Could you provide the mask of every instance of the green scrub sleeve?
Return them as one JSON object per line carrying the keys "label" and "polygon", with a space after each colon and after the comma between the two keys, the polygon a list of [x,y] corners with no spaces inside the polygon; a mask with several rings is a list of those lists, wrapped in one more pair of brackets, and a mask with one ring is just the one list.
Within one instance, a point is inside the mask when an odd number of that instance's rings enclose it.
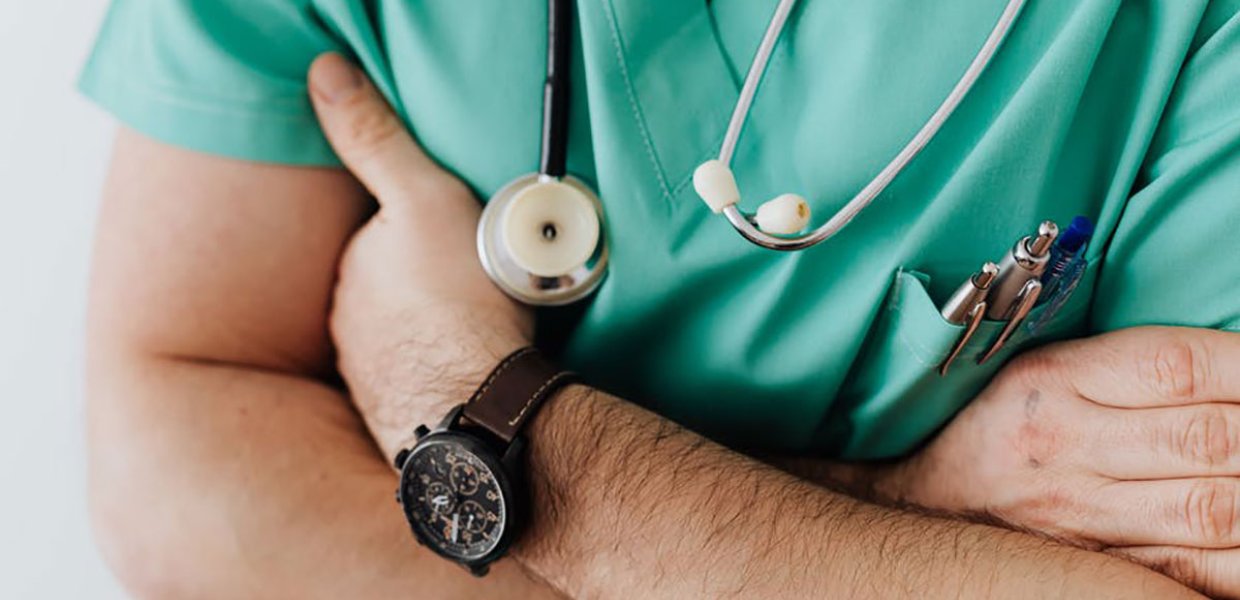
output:
{"label": "green scrub sleeve", "polygon": [[1175,325],[1240,330],[1240,77],[1240,1],[1214,2],[1209,9],[1168,102],[1140,176],[1105,256],[1091,320],[1098,331],[1145,325]]}
{"label": "green scrub sleeve", "polygon": [[161,141],[194,150],[246,160],[302,165],[334,165],[339,164],[320,130],[308,97],[305,80],[309,65],[320,52],[341,49],[314,14],[310,0],[115,0],[110,8],[92,54],[78,83],[81,91],[129,127]]}

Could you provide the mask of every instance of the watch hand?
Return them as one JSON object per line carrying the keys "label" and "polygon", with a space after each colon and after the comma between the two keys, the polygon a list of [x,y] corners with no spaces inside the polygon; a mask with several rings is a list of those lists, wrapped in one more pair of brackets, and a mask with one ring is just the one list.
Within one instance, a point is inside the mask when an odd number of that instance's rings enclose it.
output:
{"label": "watch hand", "polygon": [[459,530],[459,514],[454,514],[453,516],[451,534],[451,541],[455,543],[457,541]]}

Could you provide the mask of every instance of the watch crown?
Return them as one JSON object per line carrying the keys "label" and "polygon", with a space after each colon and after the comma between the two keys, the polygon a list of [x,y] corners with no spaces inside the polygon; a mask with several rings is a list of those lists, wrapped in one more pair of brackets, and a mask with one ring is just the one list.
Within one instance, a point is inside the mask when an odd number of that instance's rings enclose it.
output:
{"label": "watch crown", "polygon": [[395,458],[394,463],[395,468],[399,470],[403,470],[405,464],[410,454],[410,449],[401,449],[397,454]]}
{"label": "watch crown", "polygon": [[415,430],[415,437],[420,440],[423,437],[429,433],[429,429],[424,425],[419,425]]}

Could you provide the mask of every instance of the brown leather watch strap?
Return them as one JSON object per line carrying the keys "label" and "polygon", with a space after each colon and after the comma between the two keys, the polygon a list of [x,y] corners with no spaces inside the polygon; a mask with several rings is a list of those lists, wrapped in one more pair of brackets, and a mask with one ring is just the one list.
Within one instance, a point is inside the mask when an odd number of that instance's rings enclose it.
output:
{"label": "brown leather watch strap", "polygon": [[536,348],[528,347],[515,352],[500,362],[464,407],[464,417],[483,427],[506,442],[510,442],[521,430],[524,424],[535,415],[543,402],[560,388],[576,380],[575,375],[561,370],[548,360]]}

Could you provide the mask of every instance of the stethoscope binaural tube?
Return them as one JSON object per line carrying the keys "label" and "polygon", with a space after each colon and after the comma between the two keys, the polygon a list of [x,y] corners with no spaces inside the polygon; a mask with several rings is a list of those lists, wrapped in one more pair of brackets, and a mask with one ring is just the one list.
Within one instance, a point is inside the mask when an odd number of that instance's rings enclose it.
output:
{"label": "stethoscope binaural tube", "polygon": [[606,275],[608,256],[601,203],[589,186],[566,172],[571,80],[572,0],[548,0],[547,71],[543,93],[543,118],[539,172],[520,177],[506,185],[493,196],[484,210],[478,226],[477,249],[484,269],[495,284],[513,299],[533,306],[554,306],[574,303],[593,293]]}
{"label": "stethoscope binaural tube", "polygon": [[735,229],[750,242],[771,250],[792,251],[805,249],[833,237],[874,201],[937,135],[971,90],[995,56],[1017,20],[1027,0],[1009,0],[997,23],[973,61],[943,103],[895,158],[851,200],[826,222],[808,233],[802,233],[810,219],[810,209],[805,200],[794,194],[784,194],[766,203],[755,213],[746,213],[739,208],[740,193],[730,167],[736,146],[775,45],[796,0],[780,0],[750,68],[733,112],[718,158],[702,164],[694,174],[695,188],[706,204],[716,213],[723,214]]}

